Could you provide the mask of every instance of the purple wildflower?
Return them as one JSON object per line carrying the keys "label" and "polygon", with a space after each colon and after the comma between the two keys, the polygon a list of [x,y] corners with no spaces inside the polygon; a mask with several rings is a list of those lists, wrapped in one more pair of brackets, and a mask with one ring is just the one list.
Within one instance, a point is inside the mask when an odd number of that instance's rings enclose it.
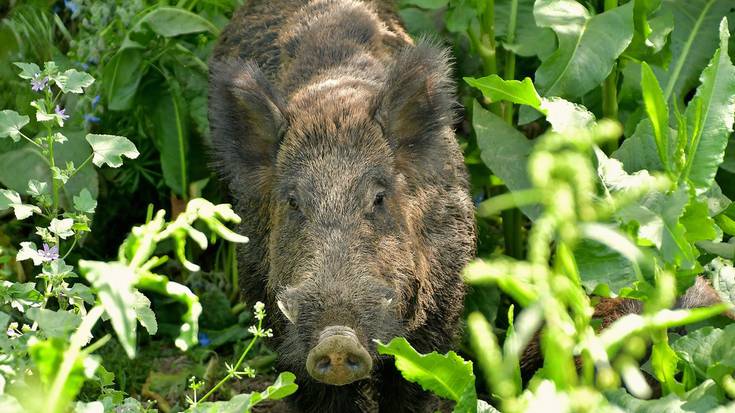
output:
{"label": "purple wildflower", "polygon": [[199,332],[198,337],[198,339],[199,345],[205,347],[211,344],[211,340],[206,333],[202,332]]}
{"label": "purple wildflower", "polygon": [[98,117],[92,114],[85,114],[84,117],[85,122],[92,123],[99,123],[101,119]]}
{"label": "purple wildflower", "polygon": [[41,257],[44,261],[51,261],[59,259],[59,249],[58,244],[50,248],[48,244],[44,243],[43,246],[43,250],[39,249],[38,252]]}
{"label": "purple wildflower", "polygon": [[65,120],[69,118],[69,115],[67,115],[64,108],[62,108],[58,105],[57,104],[54,110],[57,115],[63,120]]}
{"label": "purple wildflower", "polygon": [[80,11],[80,7],[78,4],[71,0],[64,0],[64,4],[67,9],[72,13],[72,16],[76,16],[79,12]]}
{"label": "purple wildflower", "polygon": [[39,73],[34,75],[34,76],[31,80],[32,90],[38,92],[39,92],[46,88],[49,78],[45,76],[42,80],[40,77],[40,73]]}
{"label": "purple wildflower", "polygon": [[95,109],[96,107],[99,103],[101,98],[100,95],[96,95],[93,99],[91,103],[92,105],[92,109]]}

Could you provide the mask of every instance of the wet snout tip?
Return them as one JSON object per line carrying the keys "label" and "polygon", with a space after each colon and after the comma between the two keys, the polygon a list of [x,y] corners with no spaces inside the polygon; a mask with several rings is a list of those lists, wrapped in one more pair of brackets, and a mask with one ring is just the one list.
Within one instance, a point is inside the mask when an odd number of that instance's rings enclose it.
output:
{"label": "wet snout tip", "polygon": [[369,354],[359,342],[350,328],[350,334],[344,334],[340,331],[336,331],[330,334],[322,334],[319,343],[308,353],[306,365],[307,370],[313,378],[326,384],[335,385],[345,385],[364,378],[368,377],[372,368],[372,360]]}

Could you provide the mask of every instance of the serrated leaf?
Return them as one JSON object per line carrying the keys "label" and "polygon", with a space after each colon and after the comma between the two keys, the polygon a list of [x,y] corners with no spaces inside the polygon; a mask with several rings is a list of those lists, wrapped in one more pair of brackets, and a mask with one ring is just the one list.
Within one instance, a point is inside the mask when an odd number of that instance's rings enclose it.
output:
{"label": "serrated leaf", "polygon": [[85,188],[78,195],[73,197],[74,208],[78,211],[84,213],[90,214],[94,213],[97,205],[97,201],[93,198],[90,192]]}
{"label": "serrated leaf", "polygon": [[[525,136],[496,115],[482,108],[480,104],[475,101],[473,107],[473,127],[475,131],[483,162],[498,176],[502,179],[507,187],[513,191],[532,188],[528,175],[527,168],[528,158],[531,152],[532,144]],[[539,208],[534,206],[520,206],[521,210],[532,219],[539,215]]]}
{"label": "serrated leaf", "polygon": [[126,48],[118,51],[104,67],[103,75],[103,79],[108,107],[112,110],[117,111],[127,110],[132,107],[139,85],[146,70],[143,57],[143,50],[136,48]]}
{"label": "serrated leaf", "polygon": [[697,78],[700,73],[712,56],[718,44],[718,35],[717,28],[723,16],[727,14],[731,6],[731,0],[664,0],[661,7],[663,11],[670,12],[674,18],[674,29],[671,35],[671,47],[672,59],[667,69],[659,68],[653,68],[664,90],[664,96],[667,101],[676,100],[683,108],[684,97],[697,83]]}
{"label": "serrated leaf", "polygon": [[48,229],[59,237],[65,239],[69,237],[74,235],[74,231],[71,229],[75,221],[71,218],[60,219],[54,218],[49,225]]}
{"label": "serrated leaf", "polygon": [[54,81],[63,93],[70,93],[79,94],[84,93],[84,89],[90,86],[95,80],[91,75],[85,72],[81,72],[74,69],[69,69],[61,74],[54,77]]}
{"label": "serrated leaf", "polygon": [[28,189],[27,194],[36,197],[38,197],[49,193],[48,186],[47,182],[42,182],[34,179],[30,179],[28,183]]}
{"label": "serrated leaf", "polygon": [[[735,304],[735,267],[733,267],[732,262],[721,258],[716,258],[704,268],[711,274],[712,286],[717,292],[720,297],[723,301],[731,304]],[[733,245],[733,249],[735,250],[735,245]]]}
{"label": "serrated leaf", "polygon": [[653,72],[649,65],[644,61],[641,66],[641,85],[645,110],[652,125],[655,140],[661,162],[666,170],[672,170],[673,168],[669,161],[669,120],[668,107],[664,98],[663,93]]}
{"label": "serrated leaf", "polygon": [[32,79],[36,75],[40,74],[41,70],[38,65],[34,63],[14,62],[13,64],[17,67],[21,69],[21,72],[17,75],[24,79]]}
{"label": "serrated leaf", "polygon": [[555,31],[558,39],[558,49],[541,63],[536,72],[536,85],[543,96],[559,96],[565,98],[575,98],[581,96],[601,84],[610,72],[617,58],[629,45],[633,36],[633,3],[631,2],[603,13],[592,16],[584,6],[574,0],[537,0],[534,7],[534,17],[538,26],[550,28]]}
{"label": "serrated leaf", "polygon": [[135,356],[136,313],[131,304],[135,302],[136,297],[133,292],[133,286],[137,279],[132,268],[116,262],[109,263],[96,261],[79,260],[80,271],[96,290],[100,301],[109,317],[114,330],[122,346],[131,359]]}
{"label": "serrated leaf", "polygon": [[626,413],[680,413],[703,412],[712,411],[726,402],[713,381],[708,380],[686,393],[681,397],[674,393],[658,399],[646,400],[639,399],[629,394],[626,390],[622,388],[607,392],[606,395],[609,401],[622,408]]}
{"label": "serrated leaf", "polygon": [[[403,337],[398,337],[391,340],[388,344],[378,343],[378,353],[386,355],[391,355],[395,357],[396,366],[406,380],[419,384],[424,390],[429,391],[441,397],[459,402],[464,399],[472,407],[476,406],[476,395],[473,400],[466,400],[468,389],[474,394],[475,377],[472,368],[472,362],[464,360],[451,350],[445,356],[434,352],[425,355],[418,353]],[[458,407],[455,411],[464,411]]]}
{"label": "serrated leaf", "polygon": [[695,96],[689,104],[685,113],[688,127],[687,160],[682,175],[691,182],[697,194],[701,194],[707,191],[712,184],[718,168],[722,161],[729,137],[733,130],[732,126],[735,119],[735,69],[727,53],[729,34],[727,19],[723,18],[720,27],[720,47],[713,57],[709,65],[702,73],[700,78],[701,84]]}
{"label": "serrated leaf", "polygon": [[228,401],[209,402],[199,403],[188,411],[192,413],[236,413],[249,412],[252,407],[265,400],[279,400],[296,392],[299,386],[295,382],[295,375],[290,372],[281,372],[273,384],[263,391],[237,395]]}
{"label": "serrated leaf", "polygon": [[154,312],[150,309],[151,301],[146,296],[138,291],[134,291],[135,301],[131,304],[136,314],[137,319],[146,329],[150,335],[156,335],[158,328],[158,326]]}
{"label": "serrated leaf", "polygon": [[[714,366],[727,367],[731,374],[735,369],[735,348],[732,344],[735,340],[735,325],[730,324],[723,329],[708,327],[701,328],[681,337],[672,344],[673,348],[682,359],[689,363],[698,377],[702,379],[712,379],[719,383],[722,378],[719,374],[723,372],[721,368],[713,369]],[[719,376],[713,376],[712,372],[717,372]]]}
{"label": "serrated leaf", "polygon": [[5,189],[0,189],[0,211],[10,208],[12,208],[17,219],[22,220],[27,218],[33,215],[33,213],[41,214],[40,208],[34,205],[23,204],[20,196],[16,191]]}
{"label": "serrated leaf", "polygon": [[28,116],[18,114],[17,112],[10,110],[0,111],[0,138],[10,137],[14,142],[18,142],[21,138],[21,128],[28,124],[30,120]]}
{"label": "serrated leaf", "polygon": [[54,311],[47,309],[35,308],[31,308],[26,313],[30,319],[38,323],[40,329],[44,332],[47,337],[67,337],[81,324],[81,316],[72,312],[62,310]]}
{"label": "serrated leaf", "polygon": [[523,104],[538,108],[541,104],[541,99],[535,89],[531,79],[527,77],[523,81],[513,80],[504,80],[499,76],[494,74],[481,78],[463,77],[465,82],[481,91],[483,95],[493,101],[504,100],[519,104]]}
{"label": "serrated leaf", "polygon": [[214,25],[204,18],[183,8],[167,7],[155,7],[138,22],[134,31],[140,30],[140,28],[147,27],[157,34],[166,37],[173,37],[181,35],[208,31],[214,34],[218,34],[219,30]]}
{"label": "serrated leaf", "polygon": [[96,166],[100,167],[105,164],[111,167],[116,168],[122,165],[122,156],[134,159],[138,157],[139,153],[134,144],[125,137],[113,135],[87,134],[86,139],[92,148],[94,155],[92,161]]}
{"label": "serrated leaf", "polygon": [[16,256],[16,261],[21,261],[31,259],[35,267],[36,266],[40,265],[46,260],[39,253],[34,243],[30,242],[20,242],[21,248],[18,252]]}

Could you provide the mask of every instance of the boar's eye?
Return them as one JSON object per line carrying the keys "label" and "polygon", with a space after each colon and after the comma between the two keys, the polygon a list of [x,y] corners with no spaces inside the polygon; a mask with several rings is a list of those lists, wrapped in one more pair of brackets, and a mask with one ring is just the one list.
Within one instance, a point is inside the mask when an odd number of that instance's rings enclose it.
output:
{"label": "boar's eye", "polygon": [[295,196],[291,195],[289,195],[288,200],[288,204],[291,210],[297,211],[299,210],[299,206]]}
{"label": "boar's eye", "polygon": [[373,206],[375,207],[379,207],[383,205],[384,203],[385,196],[385,192],[380,192],[376,194],[373,202]]}

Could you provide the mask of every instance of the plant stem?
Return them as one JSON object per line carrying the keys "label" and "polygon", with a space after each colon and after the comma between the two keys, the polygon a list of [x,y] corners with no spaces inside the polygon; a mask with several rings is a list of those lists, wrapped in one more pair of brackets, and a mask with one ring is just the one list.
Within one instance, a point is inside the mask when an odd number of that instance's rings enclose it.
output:
{"label": "plant stem", "polygon": [[[522,258],[522,218],[520,210],[518,208],[502,211],[503,227],[505,243],[505,251],[507,255],[518,259]],[[518,6],[518,0],[512,0],[508,26],[508,32],[506,38],[506,42],[510,44],[514,43],[517,22]],[[511,51],[507,51],[505,55],[504,80],[511,80],[515,78],[516,55]],[[507,101],[503,103],[503,118],[510,126],[514,127],[513,121],[514,113],[514,106],[512,102]]]}
{"label": "plant stem", "polygon": [[54,143],[54,139],[51,133],[51,129],[47,127],[48,131],[47,141],[49,153],[49,162],[52,174],[52,216],[56,217],[58,215],[59,199],[59,187],[57,179],[53,175],[53,168],[55,167],[54,148],[53,150]]}
{"label": "plant stem", "polygon": [[[233,367],[231,371],[237,371],[240,366],[258,338],[258,335],[254,335],[250,341],[248,345],[239,358],[237,362]],[[233,376],[231,372],[227,372],[229,373],[223,378],[211,389],[203,396],[196,402],[202,402],[210,396],[220,387]],[[258,331],[261,331],[262,325],[262,318],[258,323]]]}
{"label": "plant stem", "polygon": [[55,377],[48,398],[47,397],[44,411],[51,412],[57,412],[62,411],[61,406],[58,405],[60,400],[63,388],[72,369],[80,354],[82,346],[88,341],[92,328],[100,318],[104,310],[102,306],[98,304],[91,309],[83,319],[80,325],[71,337],[70,342],[70,346],[64,353],[63,360]]}
{"label": "plant stem", "polygon": [[65,256],[61,257],[61,260],[63,260],[69,255],[76,245],[77,241],[77,238],[75,237],[71,246],[64,255]]}
{"label": "plant stem", "polygon": [[95,154],[90,154],[83,162],[80,166],[75,169],[69,176],[69,180],[70,179],[84,167],[91,161],[94,155]]}
{"label": "plant stem", "polygon": [[[610,73],[603,83],[602,96],[603,116],[606,118],[618,121],[618,105],[617,88],[618,66],[616,62],[612,68]],[[605,151],[609,154],[618,149],[618,140],[610,140],[605,145]],[[618,4],[618,0],[604,0],[604,10],[606,11],[616,8]]]}

